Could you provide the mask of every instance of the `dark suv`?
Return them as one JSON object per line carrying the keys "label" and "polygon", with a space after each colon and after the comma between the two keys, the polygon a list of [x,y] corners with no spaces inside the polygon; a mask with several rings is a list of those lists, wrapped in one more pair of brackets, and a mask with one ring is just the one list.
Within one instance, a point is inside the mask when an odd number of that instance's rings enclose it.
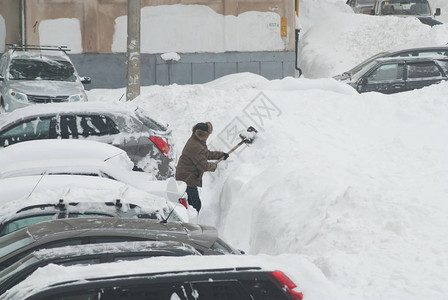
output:
{"label": "dark suv", "polygon": [[32,252],[41,249],[55,248],[63,246],[118,242],[143,241],[172,241],[181,242],[191,246],[204,255],[241,254],[238,250],[234,249],[219,238],[216,229],[210,226],[173,222],[162,222],[149,219],[103,218],[79,218],[75,219],[62,219],[38,223],[11,233],[0,238],[0,270],[7,268],[13,263]]}
{"label": "dark suv", "polygon": [[356,89],[359,93],[374,91],[389,94],[417,89],[444,81],[448,80],[448,57],[444,56],[422,56],[420,57],[389,57],[373,59],[342,74],[334,78],[350,85]]}

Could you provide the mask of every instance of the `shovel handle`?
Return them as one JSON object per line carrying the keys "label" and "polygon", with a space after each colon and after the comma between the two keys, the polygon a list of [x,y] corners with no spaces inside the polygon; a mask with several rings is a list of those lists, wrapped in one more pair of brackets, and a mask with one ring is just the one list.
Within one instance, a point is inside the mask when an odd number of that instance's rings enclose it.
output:
{"label": "shovel handle", "polygon": [[[245,141],[243,140],[240,142],[235,146],[226,153],[229,154],[233,152],[242,145]],[[218,163],[222,161],[223,159],[224,161],[224,156],[222,157],[215,162]]]}

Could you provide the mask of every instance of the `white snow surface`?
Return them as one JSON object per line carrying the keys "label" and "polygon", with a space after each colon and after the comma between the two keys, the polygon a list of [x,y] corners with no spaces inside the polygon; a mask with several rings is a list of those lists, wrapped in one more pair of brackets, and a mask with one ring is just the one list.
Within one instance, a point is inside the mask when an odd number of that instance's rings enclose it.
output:
{"label": "white snow surface", "polygon": [[169,52],[161,55],[161,58],[165,61],[176,61],[176,62],[180,60],[181,59],[180,55],[175,52]]}
{"label": "white snow surface", "polygon": [[40,45],[67,46],[71,50],[70,54],[83,53],[82,43],[81,26],[79,19],[75,18],[60,18],[58,19],[44,20],[40,22],[39,27],[39,37]]}
{"label": "white snow surface", "polygon": [[[295,268],[294,273],[306,299],[446,299],[448,274],[448,205],[446,201],[448,194],[448,132],[444,130],[448,125],[447,82],[419,90],[392,95],[374,93],[358,94],[354,89],[332,79],[313,80],[288,78],[269,81],[257,75],[244,73],[224,77],[204,85],[180,85],[143,87],[140,99],[132,104],[156,113],[172,127],[178,154],[191,134],[191,127],[197,122],[212,121],[215,130],[208,140],[209,149],[229,150],[220,139],[235,119],[247,126],[252,125],[259,130],[253,145],[241,147],[219,166],[216,173],[206,173],[201,194],[203,205],[198,222],[216,226],[224,240],[250,254],[281,255],[287,253],[298,260],[306,260],[309,264]],[[108,101],[119,98],[125,89],[95,90],[89,92],[90,101]],[[253,106],[265,117],[249,119],[243,112],[253,112]],[[257,97],[259,92],[265,95],[267,111]]]}
{"label": "white snow surface", "polygon": [[[280,15],[273,12],[260,12],[252,11],[243,13],[237,16],[219,14],[209,7],[204,5],[190,5],[177,4],[171,5],[148,6],[141,9],[141,53],[154,53],[177,52],[183,53],[202,52],[247,51],[280,51],[285,49],[285,45],[280,35]],[[118,17],[115,21],[115,29],[111,52],[126,52],[127,22],[127,15]]]}

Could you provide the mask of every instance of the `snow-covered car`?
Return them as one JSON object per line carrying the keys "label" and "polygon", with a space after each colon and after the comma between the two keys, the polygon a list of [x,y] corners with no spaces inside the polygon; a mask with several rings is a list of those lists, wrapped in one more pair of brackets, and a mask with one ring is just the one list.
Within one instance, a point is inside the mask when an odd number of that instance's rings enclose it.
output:
{"label": "snow-covered car", "polygon": [[431,26],[443,24],[443,23],[433,18],[442,14],[440,8],[436,8],[434,14],[428,0],[375,0],[371,13],[373,15],[391,15],[403,17],[416,17],[423,23]]}
{"label": "snow-covered car", "polygon": [[347,74],[348,76],[334,78],[348,84],[361,93],[374,91],[386,94],[390,94],[418,89],[448,80],[448,57],[444,56],[426,56],[422,57],[393,57],[379,58],[372,61],[364,66],[356,72]]}
{"label": "snow-covered car", "polygon": [[156,181],[154,175],[143,172],[133,171],[133,164],[126,152],[115,146],[90,140],[67,140],[56,139],[52,140],[37,140],[18,143],[0,149],[0,179],[22,176],[39,175],[76,175],[95,176],[113,179],[145,191],[168,199],[176,203],[182,198],[186,198],[186,184],[173,178],[162,181]]}
{"label": "snow-covered car", "polygon": [[65,47],[56,47],[46,46],[42,47],[34,46],[24,46],[12,45],[8,51],[4,53],[0,60],[0,89],[1,95],[0,100],[1,108],[5,111],[10,111],[36,103],[67,102],[88,101],[83,84],[90,83],[90,78],[79,76],[74,66],[66,52],[70,50]]}
{"label": "snow-covered car", "polygon": [[347,0],[346,4],[350,6],[353,10],[355,13],[370,14],[371,14],[372,9],[374,4],[374,0]]}
{"label": "snow-covered car", "polygon": [[[219,259],[209,256],[157,257],[133,261],[85,266],[70,266],[48,265],[37,270],[25,280],[2,295],[2,299],[6,300],[15,299],[33,300],[50,299],[87,299],[95,300],[104,299],[126,299],[138,300],[142,299],[173,300],[221,300],[303,300],[303,295],[296,280],[289,272],[284,270],[286,266],[272,258],[267,258],[263,260],[254,256],[247,257],[228,255]],[[50,276],[57,273],[59,276]]]}
{"label": "snow-covered car", "polygon": [[89,216],[117,217],[128,218],[151,218],[161,221],[166,220],[180,222],[190,222],[190,214],[183,205],[169,201],[166,197],[157,196],[117,181],[105,178],[79,175],[56,175],[44,176],[29,176],[0,179],[0,209],[2,213],[0,217],[0,230],[2,235],[38,222],[60,218],[77,218]]}
{"label": "snow-covered car", "polygon": [[202,255],[191,246],[180,242],[175,242],[167,241],[163,242],[159,241],[134,241],[132,242],[124,242],[97,244],[75,245],[49,249],[44,249],[33,252],[19,260],[4,270],[0,272],[0,295],[17,284],[24,280],[38,268],[51,264],[66,266],[75,265],[95,264],[120,261],[138,260],[143,258],[163,256],[175,256]]}
{"label": "snow-covered car", "polygon": [[448,57],[448,46],[444,45],[443,46],[421,47],[410,48],[400,49],[395,49],[382,52],[376,54],[368,58],[348,71],[345,72],[339,75],[332,77],[337,80],[344,80],[348,79],[353,76],[357,73],[376,60],[381,58],[390,57],[413,57],[436,56],[444,56]]}
{"label": "snow-covered car", "polygon": [[126,152],[134,164],[136,170],[142,170],[153,175],[158,179],[166,179],[172,177],[175,167],[175,156],[173,150],[173,141],[171,131],[167,126],[149,117],[141,110],[136,110],[123,104],[87,103],[73,103],[47,104],[23,108],[9,113],[0,120],[0,147],[6,147],[17,143],[31,140],[54,139],[84,139],[97,141],[115,145]]}
{"label": "snow-covered car", "polygon": [[63,246],[118,242],[145,241],[173,241],[185,243],[195,248],[200,254],[207,255],[241,254],[239,250],[234,249],[218,237],[217,231],[214,227],[189,223],[167,222],[149,219],[109,218],[93,218],[75,218],[63,219],[41,222],[13,232],[0,238],[0,270],[5,269],[13,263],[32,252],[40,249],[55,248]]}

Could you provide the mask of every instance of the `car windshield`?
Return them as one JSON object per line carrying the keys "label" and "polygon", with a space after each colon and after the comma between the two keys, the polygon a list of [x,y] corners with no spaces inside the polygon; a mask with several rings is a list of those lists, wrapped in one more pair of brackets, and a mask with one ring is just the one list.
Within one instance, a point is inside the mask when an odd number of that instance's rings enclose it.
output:
{"label": "car windshield", "polygon": [[77,78],[75,72],[73,65],[69,61],[63,60],[55,60],[47,58],[37,59],[29,59],[17,58],[12,60],[9,69],[9,80],[38,80],[61,81],[75,82]]}
{"label": "car windshield", "polygon": [[358,5],[362,6],[369,5],[373,6],[374,2],[374,0],[359,0],[358,3]]}
{"label": "car windshield", "polygon": [[377,59],[386,55],[388,53],[386,52],[382,52],[373,56],[359,64],[347,72],[345,73],[348,73],[353,76],[355,74],[362,70],[366,66],[370,64]]}
{"label": "car windshield", "polygon": [[413,15],[426,16],[430,16],[431,14],[430,8],[427,0],[390,0],[384,1],[381,5],[381,11],[383,15]]}
{"label": "car windshield", "polygon": [[51,220],[56,219],[57,216],[53,213],[53,214],[30,216],[18,219],[12,220],[4,224],[1,228],[0,232],[0,236],[3,236],[10,233],[18,230],[25,227],[38,223]]}

